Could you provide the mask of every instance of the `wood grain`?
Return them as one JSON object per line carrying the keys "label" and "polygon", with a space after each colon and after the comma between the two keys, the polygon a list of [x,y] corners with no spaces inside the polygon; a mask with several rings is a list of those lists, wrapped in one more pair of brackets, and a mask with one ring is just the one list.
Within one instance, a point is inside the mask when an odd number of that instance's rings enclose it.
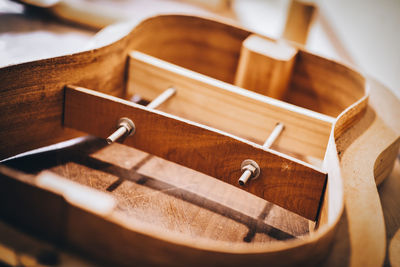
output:
{"label": "wood grain", "polygon": [[[395,159],[393,151],[398,151],[400,140],[400,123],[392,117],[400,112],[399,100],[386,88],[381,84],[369,78],[370,91],[369,96],[372,101],[368,104],[364,113],[358,121],[344,130],[340,120],[347,120],[347,112],[351,118],[358,106],[363,107],[365,102],[360,101],[347,109],[338,119],[335,128],[341,134],[334,134],[340,166],[343,177],[344,196],[346,213],[348,222],[349,244],[351,251],[349,266],[378,266],[384,264],[386,245],[385,225],[382,208],[376,185],[384,179],[383,175],[389,174]],[[386,168],[386,171],[382,171],[382,167]]]}
{"label": "wood grain", "polygon": [[[375,184],[387,171],[381,166],[392,166],[393,152],[399,140],[398,99],[385,93],[387,89],[371,84],[375,91],[368,100],[365,79],[360,74],[350,68],[308,53],[300,49],[296,61],[290,86],[286,96],[291,102],[338,118],[330,138],[324,164],[329,176],[321,214],[316,231],[299,239],[282,242],[231,245],[231,242],[196,238],[158,228],[128,217],[124,210],[113,210],[109,214],[99,213],[90,205],[83,205],[65,197],[64,193],[45,188],[32,177],[0,167],[0,198],[5,205],[0,206],[2,216],[7,217],[14,223],[46,237],[56,239],[105,262],[124,264],[139,263],[181,265],[238,265],[251,264],[255,266],[306,264],[318,263],[331,251],[345,252],[339,255],[353,266],[369,264],[378,265],[382,264],[385,252],[385,236],[383,219]],[[129,52],[134,49],[182,64],[187,68],[232,83],[242,41],[248,36],[249,32],[232,26],[193,17],[179,16],[165,16],[146,20],[119,42],[105,47],[70,56],[2,68],[0,72],[0,111],[8,116],[0,117],[0,150],[2,158],[28,149],[68,138],[78,133],[64,130],[62,126],[63,91],[65,84],[74,83],[120,96],[124,95],[126,58]],[[111,175],[99,181],[90,175],[80,178],[91,186],[128,192],[132,187],[118,186],[118,178]],[[96,131],[105,136],[113,130],[115,121],[110,121],[104,126],[97,121],[87,120],[88,124],[96,124]],[[69,164],[63,171],[79,174],[83,168],[77,164]],[[98,169],[105,170],[114,168],[102,162],[94,161]],[[141,136],[146,141],[134,145],[147,145],[155,140]],[[274,172],[281,167],[277,162],[272,162]],[[169,26],[173,26],[172,35],[166,32]],[[86,115],[93,116],[97,114],[79,113],[76,117]],[[160,32],[160,39],[154,38],[154,32]],[[257,145],[253,145],[250,152],[260,149]],[[115,116],[117,121],[119,114],[108,114],[104,117]],[[116,167],[115,171],[125,174],[124,170]],[[179,42],[185,35],[189,36],[187,40]],[[27,209],[28,213],[14,212]],[[202,35],[192,32],[196,28]],[[250,143],[239,140],[244,146]],[[151,196],[143,202],[150,203]],[[181,58],[179,49],[185,52]],[[228,233],[235,233],[234,229],[229,229]],[[163,112],[152,112],[158,116]],[[261,149],[261,155],[268,150]],[[192,53],[199,63],[191,57]],[[345,205],[343,217],[343,200]]]}
{"label": "wood grain", "polygon": [[[42,204],[33,207],[41,210],[44,215],[52,211],[43,207],[53,194],[63,197],[66,209],[60,216],[61,225],[54,222],[53,227],[60,228],[65,235],[59,236],[58,242],[88,255],[103,263],[128,265],[132,262],[147,264],[165,264],[177,266],[201,266],[213,264],[239,266],[249,262],[257,266],[273,263],[279,267],[292,263],[294,254],[297,263],[316,263],[322,259],[318,251],[326,249],[324,244],[313,250],[314,245],[302,247],[301,252],[292,243],[270,242],[276,240],[285,240],[285,231],[295,234],[300,225],[295,223],[300,217],[274,206],[265,208],[265,201],[211,178],[154,157],[142,164],[142,160],[146,158],[146,153],[118,144],[105,147],[100,139],[94,142],[90,141],[81,148],[47,152],[48,155],[33,155],[26,158],[20,158],[8,163],[15,168],[19,165],[25,172],[38,173],[45,167],[52,171],[35,176],[12,173],[17,183],[27,182],[51,191],[43,196],[42,191],[35,191],[41,200],[44,196]],[[111,192],[119,203],[114,212],[106,214],[96,212],[91,204],[83,208],[79,203],[83,203],[88,197],[78,193],[74,199],[68,196],[71,189],[80,187],[64,181],[53,173],[61,174],[68,178],[105,192],[106,199]],[[20,204],[22,209],[31,206],[30,198],[21,197]],[[33,223],[35,220],[22,220],[21,223],[40,228],[44,225]],[[114,190],[109,189],[116,177],[123,180]],[[153,220],[157,211],[169,213],[166,216],[157,215],[157,221]],[[177,174],[187,178],[184,188]],[[284,247],[291,257],[285,255],[278,251]],[[49,183],[44,181],[61,181],[61,188],[54,182]],[[308,258],[309,253],[315,255],[312,259]],[[90,195],[93,190],[88,190],[85,195]],[[12,191],[7,186],[1,189]],[[187,232],[195,229],[202,232]],[[160,170],[154,174],[155,166]],[[5,168],[1,168],[0,172],[4,174]],[[11,214],[1,213],[3,217]],[[299,242],[303,243],[304,235]],[[189,186],[193,181],[197,184]],[[11,201],[10,208],[15,204]],[[215,189],[210,192],[210,186]],[[150,248],[154,253],[148,253]],[[191,223],[185,225],[186,220]],[[267,217],[264,223],[263,216]]]}
{"label": "wood grain", "polygon": [[[124,79],[127,55],[131,50],[136,49],[150,52],[154,55],[184,66],[197,62],[194,68],[221,79],[233,79],[234,72],[242,40],[248,35],[247,31],[217,22],[209,20],[201,20],[197,17],[187,15],[183,21],[178,21],[181,16],[165,15],[161,21],[151,18],[141,22],[137,27],[131,26],[132,32],[126,36],[126,24],[121,27],[125,34],[116,42],[110,45],[106,45],[100,49],[94,49],[76,54],[32,62],[1,68],[0,75],[0,113],[8,116],[0,116],[0,158],[3,159],[25,151],[62,141],[77,136],[77,132],[62,129],[62,115],[63,89],[66,84],[76,84],[93,88],[112,95],[124,96],[125,84]],[[152,31],[159,31],[158,41],[154,42]],[[207,66],[218,64],[221,72],[217,73],[218,67],[211,71]],[[188,34],[187,27],[192,28],[191,32],[196,31],[203,34]],[[171,43],[167,38],[176,40]],[[7,139],[11,135],[16,138]],[[209,34],[209,38],[202,37]],[[198,53],[191,53],[194,49]],[[191,60],[189,55],[194,56]],[[104,43],[109,44],[109,40]]]}
{"label": "wood grain", "polygon": [[216,130],[174,117],[162,112],[147,109],[139,105],[81,88],[66,87],[65,93],[64,125],[71,128],[105,138],[113,131],[119,118],[127,117],[133,120],[136,126],[136,131],[134,135],[126,139],[124,143],[142,150],[204,173],[233,185],[239,186],[237,181],[241,174],[240,165],[242,161],[249,158],[254,160],[259,164],[261,171],[260,177],[242,188],[247,191],[312,220],[316,220],[320,201],[325,184],[326,174],[310,166],[257,145]]}
{"label": "wood grain", "polygon": [[246,91],[240,88],[191,71],[139,52],[131,52],[127,89],[129,95],[137,94],[146,99],[150,100],[161,94],[166,88],[173,86],[177,91],[176,95],[159,107],[160,110],[210,126],[262,144],[273,130],[277,122],[285,123],[285,130],[275,143],[275,147],[299,154],[313,156],[321,159],[325,156],[326,147],[331,129],[333,118],[304,109],[273,99]]}
{"label": "wood grain", "polygon": [[275,98],[280,99],[285,95],[289,84],[297,52],[295,48],[284,43],[275,42],[254,34],[252,34],[244,40],[241,50],[240,58],[235,78],[235,85],[265,95]]}
{"label": "wood grain", "polygon": [[[91,88],[120,97],[125,95],[125,80],[127,57],[130,51],[136,50],[225,82],[233,83],[242,43],[251,32],[234,26],[193,16],[165,15],[151,18],[129,27],[123,25],[115,26],[111,35],[104,31],[96,38],[100,40],[103,33],[107,40],[98,41],[103,47],[71,55],[0,68],[0,112],[8,116],[0,116],[0,158],[3,159],[25,151],[69,139],[79,134],[62,128],[62,117],[63,89],[67,83]],[[365,94],[363,77],[352,69],[300,50],[293,71],[293,76],[285,100],[296,105],[335,117]],[[115,39],[120,36],[122,37],[110,45],[110,37]],[[133,28],[129,35],[127,29]],[[157,31],[157,39],[153,36]]]}
{"label": "wood grain", "polygon": [[[307,234],[307,224],[308,220],[235,187],[206,175],[127,146],[116,143],[112,145],[106,145],[103,139],[91,137],[71,146],[23,157],[5,162],[7,166],[33,175],[37,175],[45,170],[75,182],[112,195],[117,203],[116,212],[130,219],[138,220],[169,232],[184,234],[192,238],[206,238],[211,242],[216,240],[237,243],[266,243],[292,239]],[[50,180],[46,178],[45,183],[40,182],[41,186],[46,185],[56,189],[74,187],[56,178]]]}
{"label": "wood grain", "polygon": [[284,30],[282,37],[288,40],[296,42],[300,44],[305,45],[307,40],[308,35],[314,16],[317,11],[317,6],[310,1],[298,0],[291,0],[289,9]]}
{"label": "wood grain", "polygon": [[349,67],[333,61],[329,61],[319,56],[313,55],[305,51],[300,50],[296,58],[296,62],[294,68],[290,88],[286,96],[285,100],[293,104],[326,114],[330,116],[337,117],[346,109],[358,101],[365,98],[368,93],[366,80],[360,73]]}
{"label": "wood grain", "polygon": [[[227,25],[222,26],[211,23],[199,22],[192,18],[163,17],[163,23],[155,21],[146,21],[137,26],[137,44],[134,49],[166,61],[222,81],[233,84],[239,60],[242,43],[251,33],[236,26],[234,27]],[[366,85],[364,77],[358,72],[352,68],[313,54],[299,48],[291,81],[284,100],[290,103],[331,116],[336,117],[350,105],[366,95]],[[157,39],[147,37],[146,31],[157,32]]]}

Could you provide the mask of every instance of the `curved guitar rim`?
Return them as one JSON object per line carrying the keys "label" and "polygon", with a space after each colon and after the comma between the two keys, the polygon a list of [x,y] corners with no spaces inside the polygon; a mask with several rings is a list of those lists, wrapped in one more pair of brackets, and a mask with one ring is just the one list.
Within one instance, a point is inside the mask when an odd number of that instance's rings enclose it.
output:
{"label": "curved guitar rim", "polygon": [[[137,237],[148,245],[154,245],[155,249],[169,248],[166,250],[183,257],[182,264],[193,262],[200,265],[202,261],[223,264],[240,264],[253,262],[257,265],[267,262],[282,265],[312,258],[313,261],[319,261],[326,255],[345,208],[343,179],[352,179],[347,176],[349,169],[354,168],[349,162],[343,160],[343,156],[357,138],[351,135],[352,127],[365,120],[364,115],[371,110],[376,110],[375,116],[386,122],[385,117],[388,111],[383,112],[368,102],[369,91],[364,88],[364,95],[336,116],[329,139],[324,161],[324,166],[329,175],[327,187],[317,230],[297,240],[264,244],[237,244],[232,248],[230,243],[197,239],[195,245],[191,239],[178,234],[167,233],[139,224],[127,224],[116,218],[103,218],[105,224],[116,224],[126,229],[133,238]],[[11,102],[15,100],[16,94],[23,92],[26,86],[36,94],[35,102],[49,97],[50,106],[58,105],[62,99],[61,92],[66,84],[74,84],[100,90],[113,95],[122,96],[125,79],[125,58],[131,49],[143,46],[142,34],[152,28],[167,27],[172,23],[176,26],[181,25],[182,29],[193,27],[203,27],[214,33],[220,34],[241,42],[251,33],[238,27],[199,17],[178,15],[164,15],[150,18],[135,25],[117,25],[104,30],[112,32],[119,27],[124,30],[132,27],[132,31],[121,39],[106,46],[72,55],[21,64],[0,69],[0,94]],[[364,145],[372,152],[367,155],[354,152],[354,156],[365,157],[365,162],[373,162],[371,178],[381,182],[387,173],[375,177],[374,171],[380,167],[375,159],[385,157],[388,165],[394,161],[393,153],[385,154],[386,150],[397,150],[399,143],[399,126],[394,123],[385,125],[393,135],[390,135],[378,145],[368,143]],[[31,139],[27,139],[18,146],[13,147],[13,152],[2,152],[2,158],[34,148],[50,144],[79,135],[75,132],[63,129],[60,124],[49,139],[43,139],[50,134],[44,125],[45,131],[38,134]],[[22,127],[17,114],[13,117],[0,120],[2,131],[0,140],[6,140],[4,136],[18,132],[12,137],[18,140],[24,137],[20,127]],[[51,82],[42,88],[31,80],[37,69],[49,72],[47,77]],[[114,67],[113,76],[107,77],[107,72],[90,69],[85,69],[85,63],[97,62],[101,65],[108,64]],[[352,256],[351,263],[355,265],[363,261],[362,254]],[[382,215],[376,217],[378,232],[384,227]],[[217,77],[224,81],[233,80],[224,73]],[[54,118],[43,118],[52,121],[53,126],[59,120],[59,116]],[[350,240],[352,246],[362,246],[358,241]],[[375,263],[382,264],[381,251]],[[2,109],[1,114],[15,111]],[[29,67],[33,73],[22,73]],[[65,69],[63,74],[53,67]],[[375,195],[371,201],[380,201]],[[32,125],[31,132],[39,129]],[[299,48],[307,56],[312,55]],[[4,99],[0,108],[5,108]],[[65,74],[68,69],[73,75]],[[57,109],[56,113],[60,115],[62,111]],[[349,224],[353,223],[352,219],[348,218]],[[16,121],[10,126],[10,120]],[[340,64],[329,61],[336,66]],[[365,87],[371,85],[367,81]],[[355,222],[350,229],[355,228]],[[208,254],[212,259],[206,259]],[[372,119],[371,125],[376,122]],[[74,72],[73,68],[79,68]],[[373,97],[379,97],[378,93]]]}

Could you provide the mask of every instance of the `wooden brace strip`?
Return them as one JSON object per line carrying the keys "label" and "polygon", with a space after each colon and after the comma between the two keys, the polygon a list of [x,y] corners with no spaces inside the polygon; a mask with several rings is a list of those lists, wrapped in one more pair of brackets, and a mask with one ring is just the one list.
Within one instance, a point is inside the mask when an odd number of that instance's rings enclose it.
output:
{"label": "wooden brace strip", "polygon": [[241,88],[189,70],[150,56],[136,51],[130,54],[129,76],[127,85],[129,94],[137,94],[150,101],[171,86],[177,90],[176,95],[166,103],[160,106],[160,110],[219,129],[261,144],[265,141],[278,122],[282,122],[285,126],[285,130],[275,143],[279,148],[299,154],[323,159],[325,152],[334,118],[302,108],[265,96],[248,91]]}
{"label": "wooden brace strip", "polygon": [[131,102],[94,91],[77,87],[66,87],[65,92],[64,119],[64,125],[100,137],[105,138],[115,130],[118,120],[122,117],[129,117],[136,124],[136,133],[124,139],[125,144],[201,172],[238,187],[238,179],[241,174],[240,166],[243,160],[251,159],[257,162],[261,169],[259,178],[252,180],[244,187],[240,188],[298,214],[310,220],[316,220],[320,202],[325,184],[326,174],[307,164],[256,144],[212,128],[188,121],[160,111],[147,108]]}

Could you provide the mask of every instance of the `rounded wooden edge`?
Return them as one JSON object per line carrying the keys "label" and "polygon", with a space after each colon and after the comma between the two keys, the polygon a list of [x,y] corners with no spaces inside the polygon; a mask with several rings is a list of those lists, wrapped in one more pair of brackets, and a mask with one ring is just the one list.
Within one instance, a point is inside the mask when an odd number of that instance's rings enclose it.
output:
{"label": "rounded wooden edge", "polygon": [[[196,244],[193,243],[193,239],[174,233],[166,233],[145,225],[139,222],[129,223],[125,222],[119,218],[112,217],[110,220],[130,230],[147,236],[155,241],[160,240],[177,245],[185,247],[189,247],[205,251],[226,253],[227,254],[256,254],[281,253],[289,255],[295,250],[307,247],[311,254],[318,254],[318,248],[326,248],[332,239],[335,227],[339,221],[343,208],[343,202],[341,197],[339,208],[335,214],[337,216],[328,222],[330,224],[321,225],[317,231],[312,233],[308,236],[302,237],[300,239],[282,242],[276,242],[269,244],[238,244],[233,249],[231,243],[216,241],[211,244],[209,240],[196,240]],[[140,22],[135,22],[128,25],[115,25],[110,27],[116,27],[112,32],[117,28],[121,29],[121,35],[114,35],[118,37],[111,40],[112,43],[102,43],[101,48],[94,46],[89,48],[89,50],[75,54],[85,55],[107,47],[113,46],[117,40],[121,41],[128,38],[133,38],[134,29]],[[161,20],[166,17],[182,17],[182,15],[164,15],[148,18],[140,23],[149,23],[157,20]],[[189,16],[185,15],[184,17],[206,21],[216,24],[220,24],[220,22],[195,16]],[[53,62],[70,56],[62,56],[50,59]],[[238,30],[245,31],[236,26],[232,26],[232,30]],[[29,65],[29,62],[18,65]],[[101,32],[106,33],[108,28],[107,28]],[[307,258],[308,254],[301,256]],[[336,181],[340,184],[340,178]],[[49,59],[43,59],[45,61]]]}
{"label": "rounded wooden edge", "polygon": [[[283,242],[277,242],[265,244],[235,244],[234,248],[230,242],[213,241],[197,239],[195,245],[192,238],[175,233],[166,233],[153,228],[140,222],[136,222],[128,223],[122,220],[112,219],[112,221],[121,225],[132,231],[146,235],[152,238],[161,240],[172,243],[176,245],[195,248],[203,251],[218,252],[230,254],[261,254],[281,252],[290,254],[292,250],[295,250],[303,247],[310,246],[318,249],[318,243],[323,243],[327,245],[333,237],[334,232],[343,212],[343,194],[341,191],[339,199],[335,199],[336,203],[334,211],[330,211],[331,216],[326,224],[320,224],[317,230],[309,235],[300,238],[296,240],[292,240]],[[93,47],[98,47],[106,44],[105,40],[109,37],[112,32],[121,29],[122,38],[130,26],[131,30],[130,36],[134,31],[134,29],[144,23],[156,23],[164,18],[181,17],[186,17],[192,19],[198,19],[212,23],[221,23],[220,21],[210,18],[206,18],[198,16],[188,15],[162,14],[151,17],[139,22],[124,24],[113,25],[100,31],[96,37]],[[342,190],[342,184],[340,176],[336,176],[336,186]],[[240,30],[247,31],[239,26],[223,22],[225,24]],[[333,151],[329,152],[334,156],[338,155],[337,154],[333,144],[332,144]],[[350,108],[347,108],[342,114],[347,113]],[[356,106],[361,100],[352,105]],[[111,42],[116,42],[115,38]],[[317,249],[312,252],[319,251]],[[327,246],[320,246],[325,248]]]}
{"label": "rounded wooden edge", "polygon": [[400,140],[400,125],[397,118],[400,113],[400,100],[391,93],[389,89],[366,75],[367,87],[367,95],[355,103],[339,116],[335,125],[335,140],[338,148],[341,170],[343,177],[345,200],[345,206],[347,217],[349,236],[349,244],[351,248],[351,254],[349,258],[351,266],[361,266],[366,264],[379,265],[383,264],[385,256],[386,245],[385,224],[377,186],[381,182],[389,175],[397,156]]}
{"label": "rounded wooden edge", "polygon": [[389,256],[390,264],[394,267],[400,267],[400,229],[398,229],[396,233],[393,237],[390,243],[389,248]]}
{"label": "rounded wooden edge", "polygon": [[[180,246],[188,246],[196,249],[214,252],[219,252],[237,254],[264,254],[280,252],[284,254],[289,253],[296,249],[304,248],[307,246],[315,246],[320,243],[325,242],[330,242],[333,236],[334,231],[341,217],[344,208],[342,183],[339,170],[337,184],[342,190],[340,199],[334,208],[334,211],[330,210],[328,218],[324,224],[320,224],[318,229],[309,235],[298,240],[293,240],[284,242],[278,242],[270,244],[252,244],[251,247],[245,244],[241,245],[236,245],[233,249],[231,243],[226,243],[217,241],[210,243],[210,240],[196,240],[196,244],[191,243],[191,239],[186,237],[173,234],[168,234],[151,229],[144,226],[138,227],[138,224],[125,224],[125,226],[133,231],[139,232],[164,241],[173,243]],[[339,165],[339,160],[337,156],[337,151],[335,145],[335,141],[355,123],[362,117],[368,105],[369,93],[369,85],[366,81],[365,86],[365,95],[343,111],[337,118],[332,130],[331,137],[331,145],[335,148],[331,151],[327,151],[327,155],[330,154]],[[147,21],[160,19],[160,17],[155,17],[145,20]],[[329,180],[332,181],[331,175]],[[356,73],[361,74],[356,71]]]}
{"label": "rounded wooden edge", "polygon": [[[244,254],[273,253],[274,252],[290,253],[297,248],[302,248],[309,246],[314,248],[318,247],[318,244],[323,242],[328,243],[332,239],[335,228],[343,212],[343,195],[335,207],[335,211],[325,224],[320,225],[317,231],[299,240],[288,241],[283,243],[278,242],[271,244],[252,244],[251,248],[247,245],[239,245],[232,249],[232,244],[227,244],[216,241],[211,245],[208,239],[207,242],[200,240],[195,246],[190,239],[174,234],[169,234],[152,229],[142,225],[138,222],[128,224],[117,218],[111,220],[121,225],[132,231],[144,234],[152,238],[172,243],[178,245],[202,250],[223,252],[227,253]],[[338,117],[331,135],[337,139],[350,126],[349,122],[352,122],[354,118],[361,116],[368,102],[368,94],[344,111]],[[336,148],[331,151],[327,151],[327,155],[331,155],[334,160],[337,160]],[[341,178],[339,173],[336,182],[341,185]],[[146,20],[147,22],[151,20],[160,19],[160,17],[154,17]],[[331,137],[331,145],[334,146],[334,141]],[[331,175],[328,180],[333,180]],[[327,246],[320,246],[325,248]],[[317,250],[316,248],[314,254]]]}

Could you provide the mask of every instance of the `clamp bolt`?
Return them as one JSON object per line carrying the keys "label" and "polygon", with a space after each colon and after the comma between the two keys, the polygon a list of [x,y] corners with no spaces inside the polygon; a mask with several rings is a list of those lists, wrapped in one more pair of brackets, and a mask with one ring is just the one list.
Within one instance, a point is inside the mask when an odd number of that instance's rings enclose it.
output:
{"label": "clamp bolt", "polygon": [[135,130],[135,124],[128,118],[124,117],[118,120],[117,130],[109,136],[106,140],[108,144],[110,144],[114,142],[124,136],[134,134]]}
{"label": "clamp bolt", "polygon": [[260,172],[260,168],[256,162],[250,159],[247,159],[243,161],[241,165],[242,174],[238,181],[239,183],[239,185],[243,186],[251,179],[255,179],[259,176]]}

